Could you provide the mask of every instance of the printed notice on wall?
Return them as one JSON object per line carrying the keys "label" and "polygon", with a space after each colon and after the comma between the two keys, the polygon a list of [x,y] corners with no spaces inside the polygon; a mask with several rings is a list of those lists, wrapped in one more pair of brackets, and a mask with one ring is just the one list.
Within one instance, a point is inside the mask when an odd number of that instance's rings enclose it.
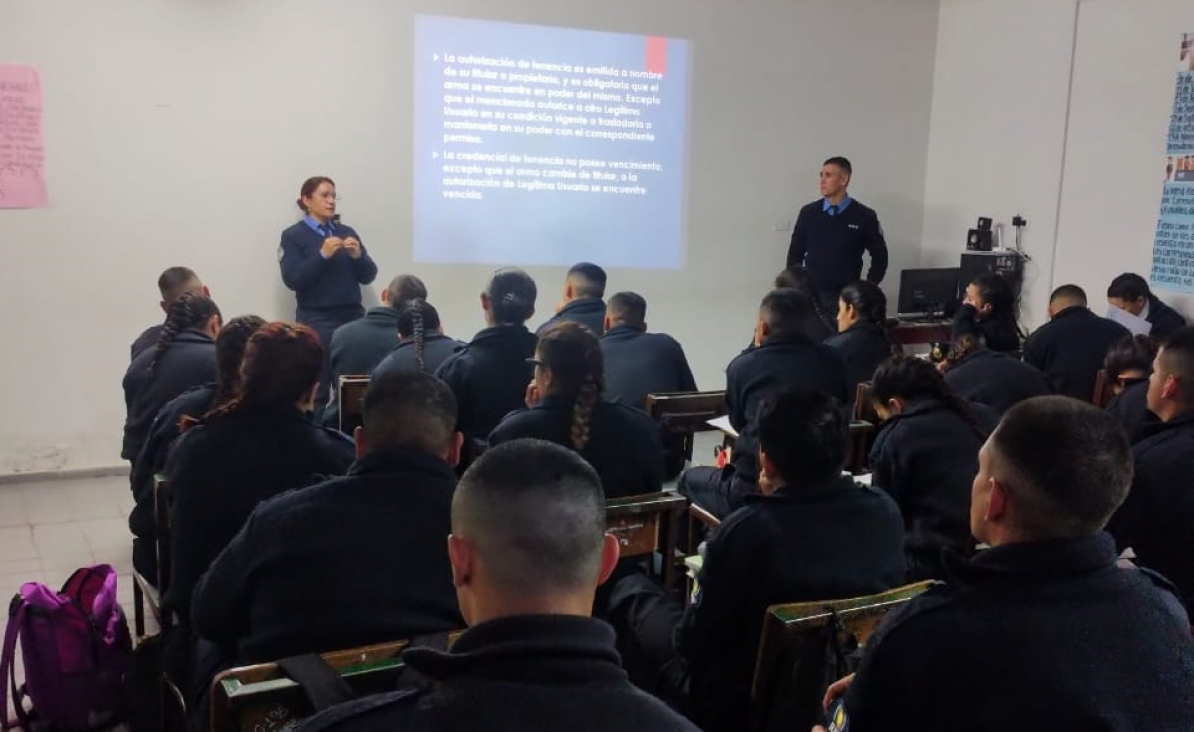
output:
{"label": "printed notice on wall", "polygon": [[1173,107],[1168,136],[1163,194],[1159,219],[1154,242],[1151,282],[1155,289],[1178,292],[1194,292],[1194,33],[1182,34],[1178,58]]}
{"label": "printed notice on wall", "polygon": [[45,207],[47,200],[42,122],[42,94],[38,73],[33,67],[0,64],[0,208],[30,208]]}

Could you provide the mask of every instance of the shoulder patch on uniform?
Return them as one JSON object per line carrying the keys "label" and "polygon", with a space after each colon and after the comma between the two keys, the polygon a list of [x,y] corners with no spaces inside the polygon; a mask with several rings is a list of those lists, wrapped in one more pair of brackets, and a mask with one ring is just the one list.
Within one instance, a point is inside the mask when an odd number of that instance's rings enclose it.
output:
{"label": "shoulder patch on uniform", "polygon": [[845,706],[843,698],[838,698],[830,707],[828,717],[828,732],[848,732],[849,728],[849,718]]}

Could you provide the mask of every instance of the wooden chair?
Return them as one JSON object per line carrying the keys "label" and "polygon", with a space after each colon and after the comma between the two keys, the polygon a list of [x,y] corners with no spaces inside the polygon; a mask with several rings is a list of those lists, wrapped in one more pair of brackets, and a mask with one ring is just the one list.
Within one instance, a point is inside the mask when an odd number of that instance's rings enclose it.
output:
{"label": "wooden chair", "polygon": [[790,676],[791,668],[781,668],[783,659],[790,657],[790,652],[811,634],[824,628],[833,621],[840,624],[839,640],[844,647],[849,647],[851,641],[863,646],[882,618],[890,611],[907,603],[934,584],[931,580],[897,588],[879,594],[849,599],[807,602],[772,606],[767,609],[760,639],[755,671],[751,690],[752,714],[751,729],[762,729],[772,699],[783,691],[776,689],[779,681]]}
{"label": "wooden chair", "polygon": [[[299,684],[288,677],[276,663],[265,663],[231,669],[218,674],[212,683],[210,697],[210,728],[212,732],[251,732],[255,730],[281,730],[289,724],[311,715],[314,711]],[[341,676],[356,695],[361,696],[393,690],[403,667],[401,655],[411,642],[404,640],[321,654],[321,658]],[[449,643],[453,642],[462,631],[449,635]]]}
{"label": "wooden chair", "polygon": [[872,385],[870,381],[857,384],[853,411],[852,420],[877,424],[881,421],[875,408],[871,396]]}
{"label": "wooden chair", "polygon": [[855,475],[860,475],[868,472],[867,467],[868,455],[871,436],[875,429],[874,424],[868,421],[852,421],[849,426],[849,452],[846,466],[849,471]]}
{"label": "wooden chair", "polygon": [[338,378],[337,397],[339,401],[339,430],[345,434],[352,436],[355,428],[362,425],[362,404],[370,379],[370,375],[343,375]]}
{"label": "wooden chair", "polygon": [[1092,403],[1098,408],[1103,409],[1111,400],[1113,396],[1112,386],[1114,380],[1109,379],[1106,370],[1100,369],[1097,374],[1094,391],[1092,398]]}
{"label": "wooden chair", "polygon": [[669,589],[673,587],[677,548],[674,530],[676,518],[687,504],[687,499],[673,492],[659,492],[650,494],[611,499],[607,502],[606,517],[607,531],[617,537],[620,545],[622,559],[652,558],[657,551],[660,555],[662,571],[661,582]]}
{"label": "wooden chair", "polygon": [[695,503],[689,505],[687,513],[688,527],[688,545],[685,549],[686,555],[690,556],[697,553],[698,539],[702,534],[706,534],[719,526],[722,521],[716,516]]}
{"label": "wooden chair", "polygon": [[134,571],[133,575],[134,609],[134,626],[138,643],[146,638],[146,608],[152,614],[160,630],[164,632],[172,628],[172,616],[162,611],[162,591],[168,585],[170,562],[170,530],[168,504],[166,498],[167,482],[164,475],[158,474],[154,476],[153,497],[155,515],[157,575],[152,582],[140,572]]}
{"label": "wooden chair", "polygon": [[684,435],[684,454],[687,461],[693,460],[694,433],[716,430],[706,422],[726,414],[725,391],[711,392],[677,392],[648,394],[645,407],[647,414],[657,423],[664,434]]}

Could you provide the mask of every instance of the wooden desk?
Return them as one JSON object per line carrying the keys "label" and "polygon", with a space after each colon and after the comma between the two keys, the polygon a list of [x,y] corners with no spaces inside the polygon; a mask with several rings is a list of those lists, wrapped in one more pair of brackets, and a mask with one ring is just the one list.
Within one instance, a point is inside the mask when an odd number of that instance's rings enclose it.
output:
{"label": "wooden desk", "polygon": [[946,343],[952,340],[952,321],[948,320],[920,322],[909,322],[897,321],[891,324],[892,338],[901,345],[925,345],[937,342]]}

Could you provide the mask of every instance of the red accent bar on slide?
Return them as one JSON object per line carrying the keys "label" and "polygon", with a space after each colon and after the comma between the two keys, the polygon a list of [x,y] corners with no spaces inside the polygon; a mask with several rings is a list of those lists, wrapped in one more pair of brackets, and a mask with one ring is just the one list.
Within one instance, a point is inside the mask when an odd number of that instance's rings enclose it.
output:
{"label": "red accent bar on slide", "polygon": [[647,38],[646,67],[646,71],[659,74],[666,74],[667,58],[667,39],[663,37],[656,37],[652,36]]}

